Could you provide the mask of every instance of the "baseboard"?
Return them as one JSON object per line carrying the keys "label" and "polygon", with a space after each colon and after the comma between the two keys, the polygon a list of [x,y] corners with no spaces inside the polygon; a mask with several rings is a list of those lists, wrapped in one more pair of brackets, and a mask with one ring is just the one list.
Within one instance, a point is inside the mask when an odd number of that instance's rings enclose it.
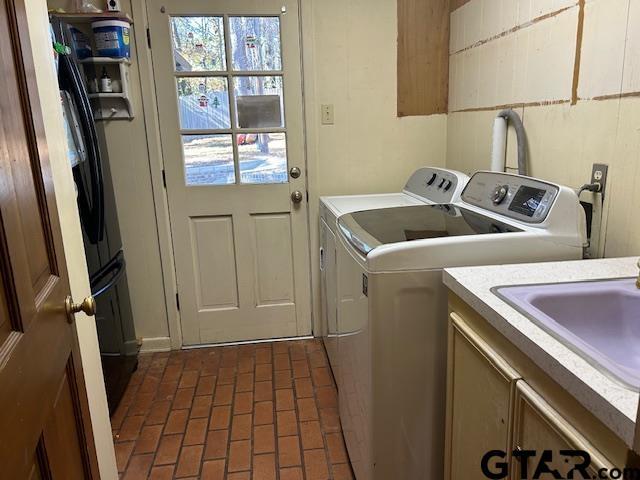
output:
{"label": "baseboard", "polygon": [[139,351],[139,342],[136,338],[136,340],[128,341],[124,343],[123,353],[127,356],[134,355]]}
{"label": "baseboard", "polygon": [[171,341],[170,337],[155,337],[153,338],[142,338],[140,350],[140,353],[162,352],[166,352],[171,350]]}

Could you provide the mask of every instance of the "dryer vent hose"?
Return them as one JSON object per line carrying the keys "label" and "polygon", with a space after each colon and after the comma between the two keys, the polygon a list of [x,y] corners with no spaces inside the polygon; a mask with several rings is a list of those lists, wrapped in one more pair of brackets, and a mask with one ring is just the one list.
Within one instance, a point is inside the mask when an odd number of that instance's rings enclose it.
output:
{"label": "dryer vent hose", "polygon": [[527,144],[524,126],[520,117],[514,110],[509,109],[502,111],[498,114],[494,123],[492,153],[491,166],[491,170],[496,171],[504,171],[506,164],[506,143],[507,123],[511,123],[516,131],[518,159],[518,173],[521,175],[527,175]]}

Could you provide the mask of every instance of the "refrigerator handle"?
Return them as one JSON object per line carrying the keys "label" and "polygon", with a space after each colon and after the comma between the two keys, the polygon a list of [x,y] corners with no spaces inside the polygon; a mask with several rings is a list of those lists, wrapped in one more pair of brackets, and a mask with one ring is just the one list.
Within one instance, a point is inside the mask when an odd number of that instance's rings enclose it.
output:
{"label": "refrigerator handle", "polygon": [[[126,263],[123,251],[119,250],[116,254],[106,265],[93,275],[90,278],[91,291],[94,298],[98,297],[112,288],[116,284],[119,282],[126,272]],[[101,284],[106,278],[110,279],[102,285]]]}
{"label": "refrigerator handle", "polygon": [[74,167],[73,172],[75,181],[78,187],[78,198],[80,212],[88,239],[93,245],[102,240],[104,232],[104,195],[101,158],[96,130],[91,107],[81,75],[73,59],[68,55],[60,55],[59,75],[61,87],[69,92],[75,102],[79,117],[79,122],[84,133],[89,173],[90,192],[88,192],[79,166]]}

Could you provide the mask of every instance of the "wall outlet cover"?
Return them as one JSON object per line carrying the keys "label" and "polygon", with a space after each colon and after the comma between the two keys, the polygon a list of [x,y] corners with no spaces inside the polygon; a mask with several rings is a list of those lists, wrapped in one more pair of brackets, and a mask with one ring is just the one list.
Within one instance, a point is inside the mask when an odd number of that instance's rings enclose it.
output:
{"label": "wall outlet cover", "polygon": [[333,104],[322,104],[321,107],[321,123],[324,125],[334,125],[334,108]]}
{"label": "wall outlet cover", "polygon": [[602,186],[600,192],[604,198],[604,196],[606,185],[608,170],[608,165],[604,164],[593,164],[590,183],[598,183]]}
{"label": "wall outlet cover", "polygon": [[120,0],[107,0],[107,10],[109,11],[120,12],[121,10]]}

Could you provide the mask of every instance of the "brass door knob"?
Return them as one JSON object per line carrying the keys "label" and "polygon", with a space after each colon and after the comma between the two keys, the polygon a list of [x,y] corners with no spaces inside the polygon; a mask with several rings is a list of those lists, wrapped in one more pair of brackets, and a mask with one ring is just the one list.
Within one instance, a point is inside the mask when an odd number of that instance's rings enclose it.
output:
{"label": "brass door knob", "polygon": [[71,296],[67,296],[65,300],[65,309],[67,314],[68,322],[73,324],[74,318],[74,314],[78,313],[82,311],[89,316],[94,316],[96,312],[96,302],[93,296],[86,297],[81,303],[74,303]]}
{"label": "brass door knob", "polygon": [[303,193],[297,190],[291,193],[291,199],[294,203],[298,203],[302,202],[303,198]]}

